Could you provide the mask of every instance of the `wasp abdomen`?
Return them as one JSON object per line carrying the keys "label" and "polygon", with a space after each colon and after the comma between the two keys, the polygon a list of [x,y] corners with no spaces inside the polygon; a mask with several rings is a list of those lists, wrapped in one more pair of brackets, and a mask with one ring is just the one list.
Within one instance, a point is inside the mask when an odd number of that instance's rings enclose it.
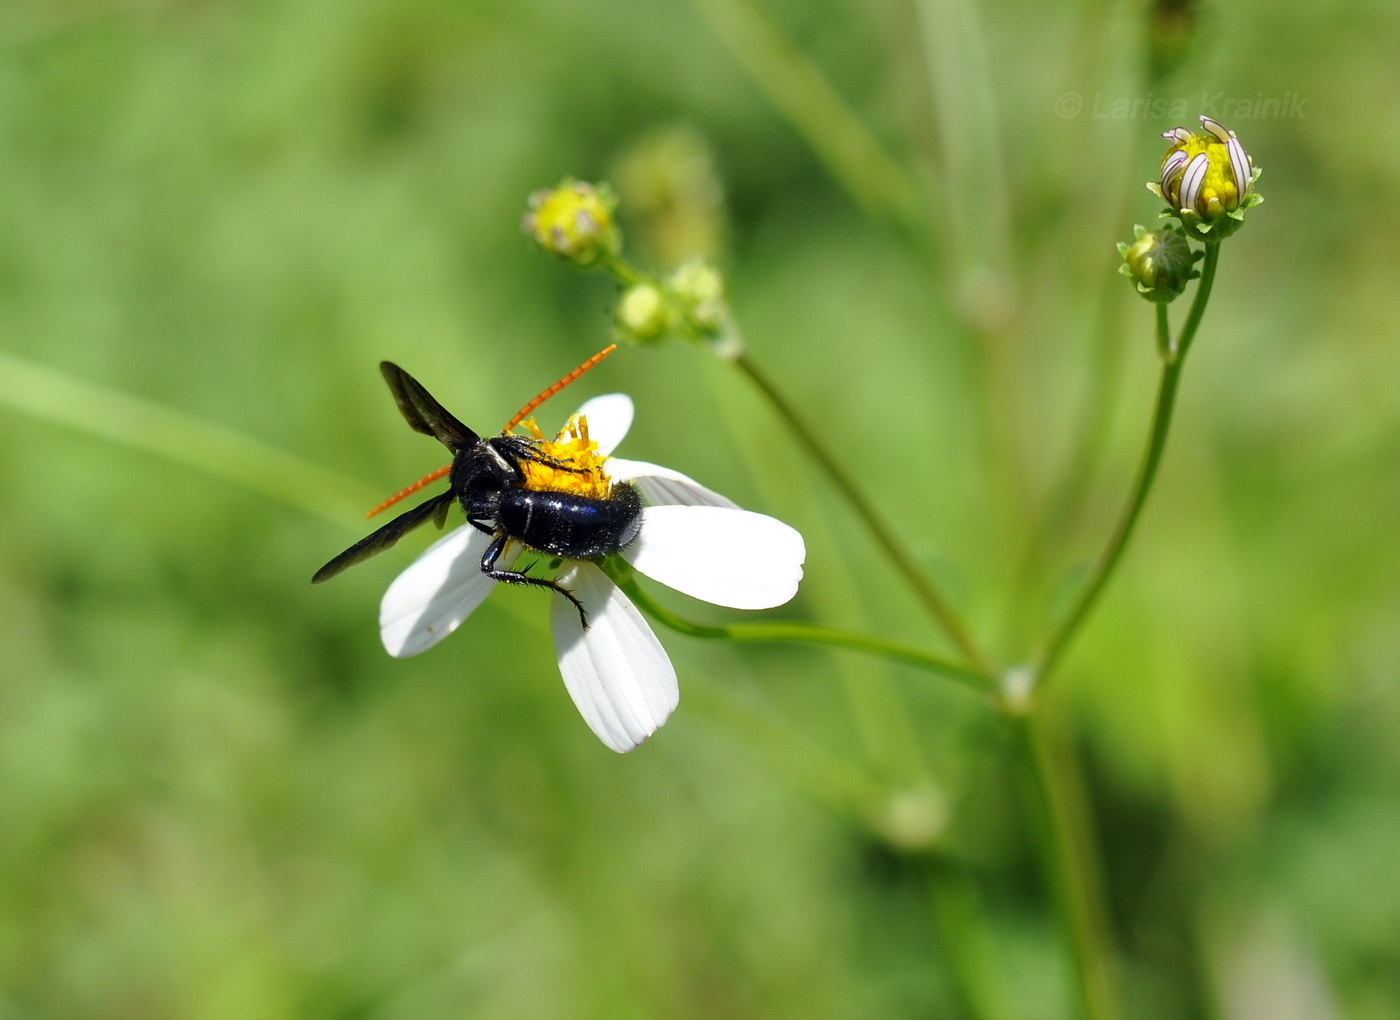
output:
{"label": "wasp abdomen", "polygon": [[627,483],[616,483],[605,500],[573,493],[516,488],[505,493],[497,510],[496,523],[506,534],[537,550],[550,554],[573,559],[595,559],[617,551],[635,538],[641,523],[642,500],[636,488]]}

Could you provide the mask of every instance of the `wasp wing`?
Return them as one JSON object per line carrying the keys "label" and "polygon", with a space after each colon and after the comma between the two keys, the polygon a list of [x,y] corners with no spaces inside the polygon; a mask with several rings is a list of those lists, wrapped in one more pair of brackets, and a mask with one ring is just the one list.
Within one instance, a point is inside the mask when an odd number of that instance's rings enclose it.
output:
{"label": "wasp wing", "polygon": [[312,584],[319,584],[335,576],[349,567],[364,561],[392,547],[406,533],[433,519],[441,529],[454,497],[452,492],[448,491],[430,499],[395,518],[346,550],[324,565],[312,578]]}
{"label": "wasp wing", "polygon": [[414,430],[437,439],[454,452],[472,447],[481,440],[478,435],[449,412],[415,379],[404,370],[392,362],[385,361],[380,363],[380,370],[394,397],[399,409],[410,426]]}

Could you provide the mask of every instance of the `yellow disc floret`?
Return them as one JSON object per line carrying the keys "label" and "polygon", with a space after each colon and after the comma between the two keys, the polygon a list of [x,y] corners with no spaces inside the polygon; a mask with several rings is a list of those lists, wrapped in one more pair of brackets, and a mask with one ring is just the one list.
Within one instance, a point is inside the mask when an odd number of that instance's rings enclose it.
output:
{"label": "yellow disc floret", "polygon": [[544,249],[579,266],[590,266],[619,252],[622,237],[615,220],[616,198],[606,184],[595,185],[567,178],[554,188],[535,191],[529,198],[529,208],[522,219],[522,229]]}
{"label": "yellow disc floret", "polygon": [[1168,176],[1171,199],[1178,204],[1182,203],[1181,188],[1185,169],[1197,155],[1204,154],[1207,159],[1203,177],[1190,204],[1198,214],[1210,219],[1238,207],[1241,192],[1234,179],[1227,145],[1209,135],[1195,135],[1191,140],[1172,149],[1164,160],[1164,168],[1175,152],[1182,152],[1186,157],[1185,163],[1178,161],[1182,172]]}
{"label": "yellow disc floret", "polygon": [[1233,232],[1243,221],[1245,211],[1263,200],[1252,188],[1260,173],[1234,132],[1208,117],[1201,116],[1202,131],[1196,132],[1181,126],[1162,133],[1172,144],[1163,158],[1158,181],[1147,185],[1172,208],[1167,215],[1177,215],[1189,235],[1199,240],[1219,240]]}
{"label": "yellow disc floret", "polygon": [[[521,486],[530,490],[566,492],[598,499],[606,499],[613,486],[604,468],[606,457],[599,453],[597,444],[589,438],[587,420],[583,415],[574,415],[554,440],[540,440],[531,447],[535,458],[521,460],[519,466],[524,478]],[[538,435],[538,430],[532,420],[524,424]]]}

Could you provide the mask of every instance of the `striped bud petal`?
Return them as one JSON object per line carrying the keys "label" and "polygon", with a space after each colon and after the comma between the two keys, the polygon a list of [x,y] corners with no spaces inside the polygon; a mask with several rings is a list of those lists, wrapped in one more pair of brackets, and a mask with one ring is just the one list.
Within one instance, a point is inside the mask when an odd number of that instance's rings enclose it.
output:
{"label": "striped bud petal", "polygon": [[1232,137],[1226,144],[1240,200],[1249,192],[1252,176],[1249,158],[1242,145],[1237,138]]}
{"label": "striped bud petal", "polygon": [[1177,144],[1184,144],[1190,141],[1193,135],[1189,128],[1182,127],[1177,127],[1162,133],[1162,137]]}
{"label": "striped bud petal", "polygon": [[1208,117],[1202,115],[1200,119],[1202,126],[1219,141],[1223,143],[1228,143],[1234,134],[1218,122]]}
{"label": "striped bud petal", "polygon": [[1184,168],[1189,158],[1184,151],[1176,150],[1170,154],[1164,163],[1161,175],[1161,183],[1164,192],[1170,193],[1172,189],[1172,183]]}
{"label": "striped bud petal", "polygon": [[1197,206],[1197,202],[1209,165],[1209,157],[1204,153],[1199,153],[1188,164],[1182,176],[1178,206],[1183,211],[1190,209],[1200,214],[1201,210]]}

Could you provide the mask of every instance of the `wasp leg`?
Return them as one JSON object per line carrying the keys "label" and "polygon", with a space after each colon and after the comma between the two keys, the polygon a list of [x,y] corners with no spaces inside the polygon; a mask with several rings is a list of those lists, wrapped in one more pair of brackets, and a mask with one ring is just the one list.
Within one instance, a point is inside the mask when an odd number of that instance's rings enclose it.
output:
{"label": "wasp leg", "polygon": [[488,524],[480,520],[469,517],[467,522],[475,529],[489,535],[496,535],[496,530],[494,524]]}
{"label": "wasp leg", "polygon": [[503,534],[497,536],[488,547],[482,558],[480,566],[483,574],[498,582],[547,588],[565,597],[577,609],[583,629],[588,627],[587,615],[582,604],[571,592],[552,580],[532,577],[525,572],[500,569],[495,566],[503,551],[508,538]]}
{"label": "wasp leg", "polygon": [[527,447],[517,451],[520,459],[530,461],[570,473],[581,474],[587,474],[589,469],[574,466],[569,462],[542,453],[532,448]]}

